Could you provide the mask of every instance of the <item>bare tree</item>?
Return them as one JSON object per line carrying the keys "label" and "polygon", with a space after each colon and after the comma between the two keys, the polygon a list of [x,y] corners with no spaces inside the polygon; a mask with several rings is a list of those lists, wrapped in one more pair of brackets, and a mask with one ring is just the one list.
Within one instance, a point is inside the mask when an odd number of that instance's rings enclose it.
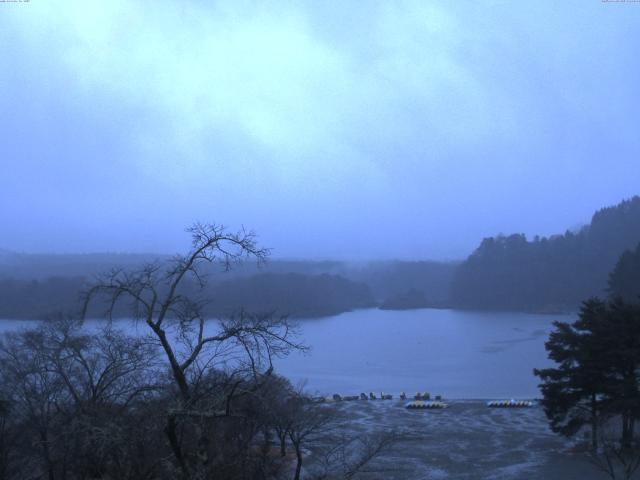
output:
{"label": "bare tree", "polygon": [[20,446],[22,434],[22,430],[18,424],[14,419],[13,403],[9,400],[11,396],[10,392],[5,392],[3,387],[10,387],[5,383],[0,371],[0,480],[8,480],[27,476],[27,463],[20,453]]}
{"label": "bare tree", "polygon": [[371,464],[401,439],[395,431],[374,434],[369,434],[351,438],[342,437],[334,440],[332,446],[327,449],[319,462],[319,472],[313,475],[314,480],[322,480],[337,479],[348,480],[356,478],[362,474],[380,474],[387,469]]}
{"label": "bare tree", "polygon": [[376,434],[367,434],[356,437],[336,436],[335,432],[340,422],[344,420],[344,413],[332,405],[315,403],[299,391],[286,402],[286,411],[281,411],[277,417],[281,428],[285,428],[296,456],[296,465],[293,479],[297,480],[301,479],[305,449],[314,452],[314,460],[306,472],[306,477],[318,480],[336,479],[349,480],[366,473],[379,473],[384,470],[372,466],[373,461],[386,451],[400,439],[394,431]]}
{"label": "bare tree", "polygon": [[64,420],[65,412],[60,406],[68,403],[69,393],[60,377],[53,373],[43,345],[46,344],[44,331],[38,330],[7,334],[0,344],[0,370],[3,385],[11,385],[8,402],[12,407],[12,421],[21,426],[26,441],[32,443],[34,447],[30,460],[33,464],[31,471],[51,480],[56,478],[56,466],[60,460],[59,455],[54,451],[56,426]]}
{"label": "bare tree", "polygon": [[336,417],[335,411],[329,407],[310,403],[304,396],[299,396],[288,403],[291,410],[291,421],[288,430],[288,435],[296,455],[296,464],[294,480],[300,479],[303,462],[303,449],[307,443],[311,442],[320,435],[325,434],[335,425]]}
{"label": "bare tree", "polygon": [[88,409],[100,405],[116,405],[120,408],[124,408],[139,395],[158,388],[150,382],[150,373],[154,368],[157,357],[157,349],[142,339],[129,336],[107,324],[96,333],[90,334],[82,330],[82,322],[72,318],[59,318],[45,323],[38,329],[42,334],[41,343],[38,347],[46,358],[50,372],[55,374],[61,379],[77,407],[81,410]]}
{"label": "bare tree", "polygon": [[285,457],[287,453],[287,439],[295,419],[296,409],[299,405],[299,390],[294,389],[290,382],[285,378],[277,376],[273,376],[267,386],[262,392],[263,405],[268,422],[268,427],[274,431],[278,440],[279,452],[279,457]]}
{"label": "bare tree", "polygon": [[598,429],[599,448],[590,450],[589,454],[592,465],[593,464],[613,480],[620,479],[628,480],[632,479],[640,467],[640,446],[635,442],[622,442],[618,437],[619,431],[613,428],[612,423],[612,418],[601,420]]}
{"label": "bare tree", "polygon": [[[11,409],[6,422],[12,427],[14,448],[22,442],[21,458],[32,464],[22,475],[15,473],[13,479],[41,473],[51,480],[58,478],[85,478],[87,474],[95,475],[121,460],[121,451],[128,447],[122,445],[120,433],[128,417],[124,413],[132,402],[151,391],[157,391],[157,386],[146,383],[154,377],[148,374],[153,363],[154,349],[137,338],[129,337],[109,327],[93,333],[84,331],[80,322],[70,318],[61,317],[44,323],[35,329],[7,334],[0,343],[0,380],[6,403]],[[35,459],[32,445],[37,446]]]}
{"label": "bare tree", "polygon": [[[254,233],[243,230],[233,234],[221,225],[196,224],[188,230],[192,238],[191,248],[187,254],[175,256],[166,266],[155,263],[149,263],[134,271],[115,270],[102,277],[85,292],[83,317],[91,304],[97,298],[107,299],[107,316],[112,317],[117,306],[124,303],[131,317],[146,324],[163,351],[179,395],[177,405],[169,412],[165,432],[177,462],[185,478],[196,475],[193,463],[206,464],[209,460],[202,447],[210,443],[206,429],[197,425],[195,435],[199,437],[197,454],[189,456],[183,450],[178,424],[185,419],[210,419],[229,416],[231,399],[235,396],[248,394],[260,387],[262,379],[269,376],[273,370],[272,359],[286,354],[292,349],[304,348],[295,338],[295,332],[286,317],[275,318],[271,315],[242,312],[231,318],[217,323],[213,334],[207,331],[205,308],[209,300],[206,296],[207,265],[218,265],[225,272],[235,263],[250,258],[264,262],[270,251],[258,247]],[[197,393],[200,380],[204,378],[206,372],[216,368],[231,368],[233,372],[230,376],[231,388],[222,388],[214,395],[207,395],[204,404]]]}

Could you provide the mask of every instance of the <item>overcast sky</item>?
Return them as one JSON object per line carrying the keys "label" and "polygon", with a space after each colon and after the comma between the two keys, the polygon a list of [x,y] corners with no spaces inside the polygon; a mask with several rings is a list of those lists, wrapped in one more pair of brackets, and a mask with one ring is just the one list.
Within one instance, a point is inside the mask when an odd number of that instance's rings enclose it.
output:
{"label": "overcast sky", "polygon": [[92,252],[99,251],[176,252],[188,245],[183,228],[197,220],[253,228],[277,257],[362,259],[377,258],[463,258],[486,236],[502,233],[551,234],[588,222],[593,211],[640,192],[640,3],[604,3],[599,0],[553,1],[281,1],[267,2],[31,0],[27,3],[0,3],[0,248],[32,252]]}

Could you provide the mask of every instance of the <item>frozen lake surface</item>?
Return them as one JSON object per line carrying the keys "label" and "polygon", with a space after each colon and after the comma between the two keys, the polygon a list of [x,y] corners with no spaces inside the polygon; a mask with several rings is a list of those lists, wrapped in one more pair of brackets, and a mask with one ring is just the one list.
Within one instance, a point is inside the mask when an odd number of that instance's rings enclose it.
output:
{"label": "frozen lake surface", "polygon": [[[544,345],[554,320],[571,321],[573,317],[565,315],[544,315],[513,313],[497,313],[428,309],[397,311],[367,309],[321,318],[298,321],[302,339],[311,348],[307,354],[295,353],[276,362],[276,370],[296,382],[306,380],[308,390],[324,395],[383,391],[391,393],[425,391],[451,398],[481,399],[496,398],[534,398],[539,396],[537,378],[533,376],[532,369],[549,365]],[[0,332],[34,324],[22,321],[0,320]],[[120,327],[146,332],[145,325],[134,326],[130,322],[118,321]]]}

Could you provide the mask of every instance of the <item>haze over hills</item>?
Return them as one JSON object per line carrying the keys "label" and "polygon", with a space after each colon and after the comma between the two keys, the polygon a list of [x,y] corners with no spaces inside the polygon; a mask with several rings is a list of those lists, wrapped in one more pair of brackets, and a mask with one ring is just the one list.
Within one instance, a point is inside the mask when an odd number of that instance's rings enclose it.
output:
{"label": "haze over hills", "polygon": [[[606,295],[607,277],[622,254],[640,244],[640,197],[636,196],[611,207],[604,208],[595,213],[589,225],[563,234],[529,240],[521,234],[485,238],[464,262],[409,261],[345,262],[336,261],[270,260],[262,267],[252,263],[239,264],[226,273],[212,267],[207,273],[209,280],[208,294],[214,299],[207,313],[213,316],[229,315],[242,308],[274,311],[299,317],[311,317],[335,314],[352,309],[378,306],[389,309],[407,309],[433,306],[485,310],[544,311],[574,311],[583,299],[596,295]],[[110,253],[65,255],[26,254],[0,250],[0,318],[42,318],[57,310],[77,310],[79,293],[94,276],[113,268],[133,268],[145,262],[165,262],[170,255],[116,254]]]}

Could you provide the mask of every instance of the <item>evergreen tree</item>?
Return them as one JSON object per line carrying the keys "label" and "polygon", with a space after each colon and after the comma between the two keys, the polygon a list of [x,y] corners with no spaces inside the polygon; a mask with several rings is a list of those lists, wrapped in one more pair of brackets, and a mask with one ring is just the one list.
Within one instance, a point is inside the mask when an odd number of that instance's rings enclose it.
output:
{"label": "evergreen tree", "polygon": [[634,436],[634,427],[636,419],[640,417],[640,385],[637,377],[640,372],[640,307],[618,299],[609,303],[607,313],[607,320],[602,324],[603,330],[595,333],[605,355],[603,365],[608,371],[610,389],[608,393],[608,402],[607,409],[611,414],[619,416],[622,422],[621,441],[623,446],[630,446]]}
{"label": "evergreen tree", "polygon": [[591,428],[592,446],[597,449],[598,425],[608,419],[621,419],[621,443],[625,448],[632,444],[636,419],[640,417],[640,384],[638,377],[640,370],[640,305],[626,303],[621,299],[607,302],[594,298],[583,303],[578,321],[571,323],[555,322],[556,328],[545,345],[551,359],[558,363],[557,367],[533,371],[542,381],[540,387],[543,394],[542,405],[554,431],[570,437],[588,424]]}
{"label": "evergreen tree", "polygon": [[543,382],[540,386],[543,396],[542,404],[553,431],[571,437],[586,425],[590,425],[592,446],[597,449],[597,430],[605,396],[609,387],[606,373],[602,368],[604,350],[589,332],[597,329],[597,324],[606,314],[606,304],[598,299],[591,299],[583,303],[579,320],[572,324],[561,322],[554,322],[556,328],[545,345],[551,359],[559,365],[555,368],[535,369],[534,374],[540,377]]}

